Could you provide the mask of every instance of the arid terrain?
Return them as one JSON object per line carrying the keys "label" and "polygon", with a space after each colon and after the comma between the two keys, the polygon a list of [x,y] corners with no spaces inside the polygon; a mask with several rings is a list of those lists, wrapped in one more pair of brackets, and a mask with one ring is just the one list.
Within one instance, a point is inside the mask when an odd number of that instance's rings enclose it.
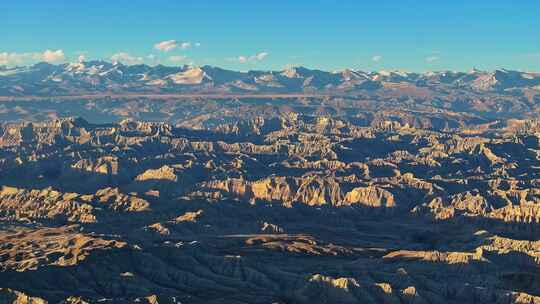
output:
{"label": "arid terrain", "polygon": [[23,68],[0,68],[0,303],[501,303],[540,304],[540,74],[511,71],[414,73],[345,71],[332,73],[301,68],[275,72],[235,72],[212,68],[128,66],[99,62],[58,65],[41,64]]}

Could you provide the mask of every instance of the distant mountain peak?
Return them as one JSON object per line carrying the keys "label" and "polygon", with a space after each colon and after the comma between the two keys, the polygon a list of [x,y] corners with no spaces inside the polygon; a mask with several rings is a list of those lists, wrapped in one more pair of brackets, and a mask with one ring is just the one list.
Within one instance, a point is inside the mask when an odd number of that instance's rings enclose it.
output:
{"label": "distant mountain peak", "polygon": [[532,88],[536,90],[540,85],[540,74],[502,69],[491,71],[474,70],[468,73],[452,71],[438,71],[422,73],[414,73],[400,70],[372,72],[350,69],[334,72],[311,69],[301,66],[290,67],[281,71],[235,71],[207,65],[201,67],[195,66],[168,66],[162,65],[150,66],[145,64],[131,65],[98,60],[61,64],[56,65],[44,62],[25,67],[0,67],[0,96],[19,96],[23,95],[42,96],[89,94],[107,92],[131,93],[158,92],[177,93],[188,92],[192,93],[225,92],[280,93],[353,92],[366,90],[373,91],[384,87],[382,83],[399,83],[399,88],[408,82],[410,89],[416,86],[479,91],[504,91],[510,89]]}

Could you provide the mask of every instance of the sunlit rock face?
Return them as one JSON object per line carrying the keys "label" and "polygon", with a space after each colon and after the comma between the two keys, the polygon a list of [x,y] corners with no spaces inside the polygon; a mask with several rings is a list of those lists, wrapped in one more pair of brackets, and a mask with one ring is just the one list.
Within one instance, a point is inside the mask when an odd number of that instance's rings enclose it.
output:
{"label": "sunlit rock face", "polygon": [[[115,96],[83,97],[79,94],[99,85],[112,72],[136,73],[126,66],[88,63],[74,67],[55,66],[55,77],[71,97],[25,99],[14,94],[0,104],[0,303],[540,303],[538,231],[540,226],[540,123],[535,117],[538,92],[533,87],[537,76],[506,71],[461,73],[364,73],[357,71],[334,73],[297,68],[279,72],[234,72],[208,67],[155,71],[149,67],[139,67],[141,76],[121,87]],[[0,85],[6,85],[31,70],[1,70]],[[83,75],[97,85],[78,88],[70,81]],[[144,94],[125,94],[136,87]],[[154,96],[146,93],[159,82]],[[198,96],[174,95],[189,91]],[[11,92],[8,84],[1,89]]]}

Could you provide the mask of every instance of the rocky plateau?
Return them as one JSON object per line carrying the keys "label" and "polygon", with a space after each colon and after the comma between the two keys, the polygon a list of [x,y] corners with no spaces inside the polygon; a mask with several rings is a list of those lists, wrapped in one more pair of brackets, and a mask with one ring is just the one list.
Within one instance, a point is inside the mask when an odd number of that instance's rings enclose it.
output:
{"label": "rocky plateau", "polygon": [[412,73],[343,71],[327,72],[298,68],[281,71],[234,72],[211,67],[130,66],[101,62],[58,65],[40,64],[30,67],[0,68],[0,294],[0,303],[359,303],[540,303],[540,74],[513,71]]}

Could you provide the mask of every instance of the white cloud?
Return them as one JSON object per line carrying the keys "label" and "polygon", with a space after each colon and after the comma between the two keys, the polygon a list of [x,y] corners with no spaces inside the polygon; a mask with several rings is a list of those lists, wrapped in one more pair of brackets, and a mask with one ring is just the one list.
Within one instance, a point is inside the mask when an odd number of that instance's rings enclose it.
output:
{"label": "white cloud", "polygon": [[235,61],[241,63],[256,62],[264,60],[270,54],[267,52],[262,52],[257,54],[249,56],[243,56],[243,55],[236,57],[238,58],[232,58],[228,60],[230,61]]}
{"label": "white cloud", "polygon": [[183,56],[175,55],[176,56],[171,56],[167,59],[169,59],[169,61],[177,63],[175,62],[181,62],[186,60],[187,58],[187,56]]}
{"label": "white cloud", "polygon": [[63,50],[46,50],[42,53],[38,52],[14,53],[15,52],[10,53],[6,52],[0,53],[0,65],[20,65],[38,61],[53,62],[58,62],[65,61],[65,55]]}
{"label": "white cloud", "polygon": [[261,61],[265,59],[269,54],[266,52],[262,52],[260,53],[256,55],[255,54],[255,59],[259,61]]}
{"label": "white cloud", "polygon": [[111,56],[110,59],[114,62],[120,62],[131,65],[137,64],[141,64],[144,62],[144,58],[131,55],[128,53],[124,52],[120,52]]}
{"label": "white cloud", "polygon": [[383,57],[380,55],[376,55],[372,57],[372,61],[377,62],[381,61]]}
{"label": "white cloud", "polygon": [[0,53],[0,65],[19,65],[32,58],[32,54],[30,53],[12,53],[2,52],[4,53]]}
{"label": "white cloud", "polygon": [[154,45],[154,48],[161,51],[166,52],[170,51],[179,46],[176,40],[167,40],[158,43]]}
{"label": "white cloud", "polygon": [[154,47],[156,49],[164,52],[168,52],[172,50],[177,48],[185,50],[186,49],[192,48],[193,46],[198,47],[201,45],[199,42],[195,43],[189,42],[179,42],[176,40],[166,40],[155,44]]}
{"label": "white cloud", "polygon": [[41,54],[37,54],[35,58],[38,60],[41,60],[47,62],[55,62],[64,61],[65,59],[65,55],[63,51],[59,49],[59,50],[52,51],[54,50],[47,50],[45,51]]}
{"label": "white cloud", "polygon": [[425,59],[427,61],[425,62],[431,63],[439,60],[439,57],[437,56],[430,56]]}
{"label": "white cloud", "polygon": [[81,63],[85,61],[86,61],[86,55],[84,54],[80,54],[78,57],[78,62]]}
{"label": "white cloud", "polygon": [[237,58],[238,62],[242,63],[246,63],[248,60],[248,58],[244,56],[240,56]]}

